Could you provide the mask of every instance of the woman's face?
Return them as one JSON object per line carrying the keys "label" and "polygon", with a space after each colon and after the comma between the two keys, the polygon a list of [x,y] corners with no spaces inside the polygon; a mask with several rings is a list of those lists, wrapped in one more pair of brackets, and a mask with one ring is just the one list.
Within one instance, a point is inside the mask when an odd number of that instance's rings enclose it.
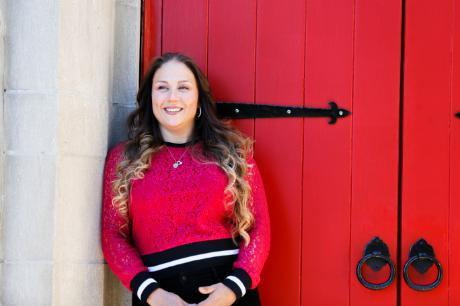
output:
{"label": "woman's face", "polygon": [[184,63],[173,60],[162,65],[156,72],[153,79],[152,90],[152,106],[154,115],[159,122],[163,137],[167,136],[179,138],[186,141],[193,131],[195,116],[196,116],[198,100],[198,90],[195,78],[190,69]]}

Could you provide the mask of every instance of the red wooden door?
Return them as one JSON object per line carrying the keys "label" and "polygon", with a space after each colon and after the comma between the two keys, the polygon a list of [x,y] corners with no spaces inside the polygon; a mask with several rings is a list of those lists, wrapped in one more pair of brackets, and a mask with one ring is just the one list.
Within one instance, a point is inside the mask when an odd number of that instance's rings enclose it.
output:
{"label": "red wooden door", "polygon": [[[262,173],[268,197],[272,229],[272,245],[259,288],[264,305],[358,306],[363,305],[460,305],[458,289],[453,284],[447,294],[448,280],[433,291],[420,293],[408,288],[401,276],[402,266],[407,259],[409,245],[418,237],[425,237],[435,248],[436,254],[447,270],[448,253],[451,267],[460,259],[460,240],[453,235],[460,225],[455,219],[460,212],[453,204],[459,202],[458,184],[459,162],[452,158],[459,153],[460,144],[452,132],[460,120],[454,121],[453,111],[460,111],[459,101],[453,108],[458,91],[453,85],[458,73],[452,66],[452,56],[446,55],[453,46],[453,3],[459,0],[442,0],[440,7],[431,0],[424,0],[421,7],[416,1],[390,0],[294,0],[287,2],[272,0],[144,0],[142,69],[146,68],[153,56],[170,51],[181,51],[193,57],[208,76],[215,98],[222,101],[328,108],[327,102],[333,100],[341,107],[351,111],[352,115],[330,125],[327,118],[283,118],[234,120],[235,125],[255,139],[256,158]],[[364,288],[356,278],[356,267],[368,242],[375,236],[380,237],[387,245],[398,272],[395,280],[389,287],[377,291]],[[388,266],[376,273],[365,267],[363,274],[370,282],[381,282],[388,277]],[[414,280],[425,281],[430,275],[419,277],[411,270]],[[450,269],[450,283],[460,277]],[[419,194],[420,188],[431,193],[429,197]],[[442,50],[422,47],[438,44]],[[434,60],[438,56],[443,58],[440,64]],[[458,29],[455,38],[460,43]],[[430,39],[425,40],[425,30]]]}
{"label": "red wooden door", "polygon": [[[406,20],[404,64],[403,124],[402,129],[402,161],[401,248],[400,260],[402,264],[408,261],[410,248],[418,239],[423,238],[434,248],[435,255],[442,266],[444,275],[441,284],[431,291],[421,292],[412,289],[404,282],[401,288],[401,306],[460,305],[460,208],[459,178],[460,168],[460,157],[459,118],[454,118],[454,113],[460,111],[459,79],[460,75],[460,0],[451,0],[431,1],[427,0],[406,2]],[[409,270],[409,276],[415,282],[422,284],[432,283],[436,278],[437,270],[434,266],[424,274],[418,273],[412,266]]]}

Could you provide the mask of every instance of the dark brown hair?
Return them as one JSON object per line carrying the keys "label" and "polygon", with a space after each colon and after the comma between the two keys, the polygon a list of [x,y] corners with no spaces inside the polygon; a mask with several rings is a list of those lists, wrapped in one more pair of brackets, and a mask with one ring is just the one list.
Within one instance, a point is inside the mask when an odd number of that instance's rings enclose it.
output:
{"label": "dark brown hair", "polygon": [[[115,193],[114,202],[122,216],[129,222],[128,216],[129,212],[128,205],[131,180],[143,178],[143,173],[149,168],[151,159],[154,155],[164,144],[158,121],[152,111],[152,85],[155,72],[165,63],[173,60],[185,64],[191,71],[195,77],[198,89],[198,105],[201,109],[201,116],[195,118],[195,123],[192,135],[192,141],[202,140],[202,155],[207,162],[216,164],[222,168],[226,174],[229,182],[225,190],[230,197],[230,201],[225,205],[231,205],[233,209],[233,216],[228,220],[232,227],[232,235],[234,239],[239,235],[248,243],[250,238],[247,232],[253,223],[253,215],[249,208],[251,189],[247,181],[248,167],[247,158],[252,152],[253,141],[241,133],[228,122],[218,118],[216,112],[216,104],[212,96],[208,81],[202,72],[192,59],[181,53],[166,53],[153,61],[142,81],[137,96],[137,108],[128,116],[128,140],[125,146],[124,159],[119,165],[117,171],[118,179],[113,182],[113,189]],[[191,152],[196,154],[194,145]]]}

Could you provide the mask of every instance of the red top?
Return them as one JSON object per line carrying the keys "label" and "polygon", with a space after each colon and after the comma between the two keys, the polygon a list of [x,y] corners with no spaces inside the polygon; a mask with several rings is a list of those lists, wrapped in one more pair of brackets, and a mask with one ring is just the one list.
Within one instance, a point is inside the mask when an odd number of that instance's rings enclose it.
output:
{"label": "red top", "polygon": [[[110,268],[126,287],[131,290],[137,289],[138,285],[133,285],[133,279],[148,270],[144,256],[159,254],[164,251],[178,249],[185,245],[193,246],[198,242],[227,239],[231,238],[230,229],[225,217],[232,212],[225,209],[224,204],[225,195],[224,190],[228,181],[225,173],[218,165],[201,163],[192,158],[190,145],[166,143],[152,159],[151,167],[145,172],[144,178],[132,182],[129,207],[131,228],[126,231],[128,238],[120,234],[119,227],[123,220],[112,206],[111,182],[115,177],[117,164],[121,160],[124,149],[124,143],[120,143],[109,151],[106,160],[104,174],[102,224],[102,247],[105,258]],[[249,232],[251,239],[247,248],[242,240],[237,247],[238,255],[233,265],[234,269],[242,270],[250,277],[249,288],[253,289],[259,284],[261,271],[268,255],[270,246],[270,228],[268,208],[262,179],[253,157],[248,157],[249,172],[247,178],[252,190],[252,197],[249,203],[255,219],[255,224]],[[181,159],[182,165],[174,169],[173,164],[176,159]],[[202,143],[198,142],[193,145],[200,153]],[[142,289],[150,282],[145,282]],[[156,282],[153,278],[150,283]]]}

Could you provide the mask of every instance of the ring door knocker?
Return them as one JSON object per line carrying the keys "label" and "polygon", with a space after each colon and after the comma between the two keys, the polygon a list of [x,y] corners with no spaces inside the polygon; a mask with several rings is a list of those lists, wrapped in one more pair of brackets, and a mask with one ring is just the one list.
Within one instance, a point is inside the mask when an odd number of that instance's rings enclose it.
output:
{"label": "ring door knocker", "polygon": [[[363,286],[369,289],[376,290],[380,290],[385,288],[389,286],[393,281],[396,273],[394,264],[390,258],[389,250],[387,245],[378,237],[375,237],[368,243],[365,249],[364,255],[358,263],[356,270],[356,272],[358,279]],[[390,269],[390,274],[386,281],[382,283],[371,283],[365,279],[362,273],[362,269],[364,265],[369,266],[373,271],[377,272],[381,270],[385,265],[389,265]]]}
{"label": "ring door knocker", "polygon": [[[437,287],[441,282],[443,274],[442,266],[436,258],[434,252],[433,247],[430,245],[423,239],[424,238],[420,239],[414,244],[411,247],[408,261],[405,263],[403,273],[404,278],[408,286],[413,289],[419,291],[428,291],[433,289]],[[411,264],[419,273],[423,274],[427,272],[435,263],[437,270],[437,277],[435,281],[429,284],[423,285],[414,283],[409,276],[408,271]]]}

